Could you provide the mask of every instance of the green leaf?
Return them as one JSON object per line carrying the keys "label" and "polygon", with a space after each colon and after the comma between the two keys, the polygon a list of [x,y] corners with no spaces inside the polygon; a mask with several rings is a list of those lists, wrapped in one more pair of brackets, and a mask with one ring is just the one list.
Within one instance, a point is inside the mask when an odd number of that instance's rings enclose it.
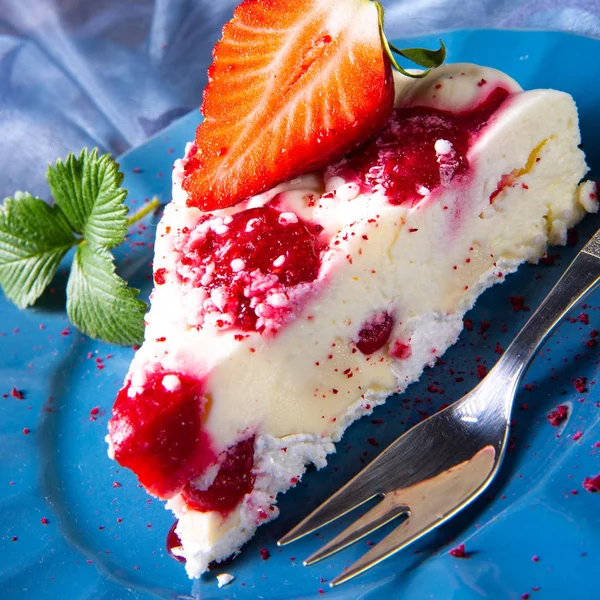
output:
{"label": "green leaf", "polygon": [[97,148],[89,152],[85,147],[77,158],[71,152],[64,163],[58,159],[54,166],[48,166],[47,180],[56,203],[62,208],[74,231],[81,235],[91,244],[111,248],[123,242],[127,231],[127,208],[123,203],[127,193],[121,186],[123,175],[119,170],[119,166],[109,154],[99,157]]}
{"label": "green leaf", "polygon": [[143,340],[144,330],[144,318],[147,307],[146,303],[137,298],[139,290],[127,286],[126,282],[116,274],[112,255],[105,248],[97,247],[84,243],[78,247],[72,267],[67,286],[67,312],[70,320],[77,328],[91,337],[122,345],[140,344]]}
{"label": "green leaf", "polygon": [[[378,1],[374,1],[378,14],[379,25],[381,41],[385,52],[393,67],[405,76],[412,78],[424,78],[430,73],[431,69],[439,66],[444,62],[446,54],[446,49],[441,39],[440,42],[440,49],[436,51],[420,48],[412,48],[401,50],[388,42],[384,32],[384,8]],[[394,53],[398,54],[414,62],[420,66],[429,67],[426,71],[418,72],[409,72],[400,65],[395,58]]]}
{"label": "green leaf", "polygon": [[65,216],[58,206],[53,207],[27,193],[17,192],[13,198],[6,198],[0,209],[0,283],[7,297],[20,308],[24,308],[34,303],[51,281],[60,262],[67,252],[77,241]]}
{"label": "green leaf", "polygon": [[440,48],[435,51],[423,48],[417,48],[399,49],[389,42],[390,49],[394,52],[408,59],[418,65],[427,68],[435,68],[440,66],[444,61],[446,57],[446,49],[442,40],[440,38]]}

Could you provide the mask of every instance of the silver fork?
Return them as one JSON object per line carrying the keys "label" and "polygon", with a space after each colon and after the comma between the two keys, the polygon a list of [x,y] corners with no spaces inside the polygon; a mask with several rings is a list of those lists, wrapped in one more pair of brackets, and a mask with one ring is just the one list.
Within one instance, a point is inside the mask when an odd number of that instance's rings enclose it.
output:
{"label": "silver fork", "polygon": [[479,496],[491,482],[498,470],[505,452],[511,411],[519,382],[538,349],[567,313],[600,283],[600,229],[581,251],[490,372],[473,390],[449,407],[416,425],[396,440],[370,464],[277,542],[280,546],[290,543],[331,522],[375,497],[382,497],[378,504],[304,561],[304,565],[311,565],[336,553],[402,515],[408,516],[399,526],[346,570],[331,581],[330,586],[339,585],[366,571],[442,524]]}

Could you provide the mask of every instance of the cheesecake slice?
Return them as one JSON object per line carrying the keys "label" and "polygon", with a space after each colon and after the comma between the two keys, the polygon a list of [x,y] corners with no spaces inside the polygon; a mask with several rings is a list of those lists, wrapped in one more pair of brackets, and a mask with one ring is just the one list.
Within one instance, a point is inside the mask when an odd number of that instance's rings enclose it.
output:
{"label": "cheesecake slice", "polygon": [[178,519],[175,553],[185,559],[189,577],[198,577],[212,561],[220,561],[237,552],[259,526],[278,516],[277,495],[295,486],[310,463],[321,469],[346,428],[395,392],[401,392],[458,339],[465,315],[485,288],[500,282],[525,261],[537,262],[550,244],[565,244],[568,229],[599,206],[595,185],[581,182],[587,170],[580,142],[576,105],[568,94],[551,90],[523,91],[515,81],[499,71],[470,64],[441,66],[424,79],[395,78],[395,107],[382,129],[354,151],[319,171],[303,175],[226,209],[205,212],[189,206],[183,184],[196,150],[191,143],[173,170],[173,196],[156,231],[154,282],[144,344],[137,352],[114,406],[108,437],[111,457],[134,471],[149,493],[164,499]]}

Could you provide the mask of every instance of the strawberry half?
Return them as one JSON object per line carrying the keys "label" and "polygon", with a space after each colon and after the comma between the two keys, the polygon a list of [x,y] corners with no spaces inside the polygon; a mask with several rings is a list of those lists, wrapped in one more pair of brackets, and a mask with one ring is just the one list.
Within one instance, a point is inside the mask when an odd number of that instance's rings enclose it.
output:
{"label": "strawberry half", "polygon": [[196,131],[196,152],[186,160],[183,188],[188,192],[188,204],[208,211],[228,207],[298,175],[321,168],[342,156],[377,132],[383,125],[392,110],[394,95],[392,72],[380,31],[380,6],[367,0],[245,0],[235,10],[233,19],[224,26],[222,39],[215,46],[201,110],[205,118]]}

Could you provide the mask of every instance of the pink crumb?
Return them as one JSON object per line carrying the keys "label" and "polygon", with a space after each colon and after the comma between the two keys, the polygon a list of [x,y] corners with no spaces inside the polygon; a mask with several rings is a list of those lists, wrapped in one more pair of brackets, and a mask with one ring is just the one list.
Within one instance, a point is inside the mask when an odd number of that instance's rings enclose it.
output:
{"label": "pink crumb", "polygon": [[397,340],[392,343],[390,350],[390,355],[401,360],[410,358],[412,355],[412,350],[410,345],[401,342]]}
{"label": "pink crumb", "polygon": [[587,377],[579,377],[574,380],[574,386],[577,392],[579,393],[583,393],[587,391]]}
{"label": "pink crumb", "polygon": [[514,312],[518,312],[524,309],[525,304],[524,297],[522,296],[512,296],[508,298],[510,299],[509,300],[512,305],[513,309]]}
{"label": "pink crumb", "polygon": [[583,482],[583,486],[585,490],[589,492],[594,493],[600,492],[600,474],[593,477],[586,477]]}
{"label": "pink crumb", "polygon": [[590,324],[589,323],[589,316],[587,313],[583,313],[583,311],[577,318],[578,321],[586,325]]}
{"label": "pink crumb", "polygon": [[460,544],[454,548],[449,551],[449,554],[454,557],[459,558],[466,558],[467,554],[465,548],[465,544]]}
{"label": "pink crumb", "polygon": [[23,392],[16,389],[16,387],[13,387],[10,393],[11,396],[19,400],[23,400],[24,398],[24,394]]}
{"label": "pink crumb", "polygon": [[559,405],[554,411],[550,412],[547,416],[548,421],[552,426],[557,427],[568,417],[568,409],[566,405]]}

